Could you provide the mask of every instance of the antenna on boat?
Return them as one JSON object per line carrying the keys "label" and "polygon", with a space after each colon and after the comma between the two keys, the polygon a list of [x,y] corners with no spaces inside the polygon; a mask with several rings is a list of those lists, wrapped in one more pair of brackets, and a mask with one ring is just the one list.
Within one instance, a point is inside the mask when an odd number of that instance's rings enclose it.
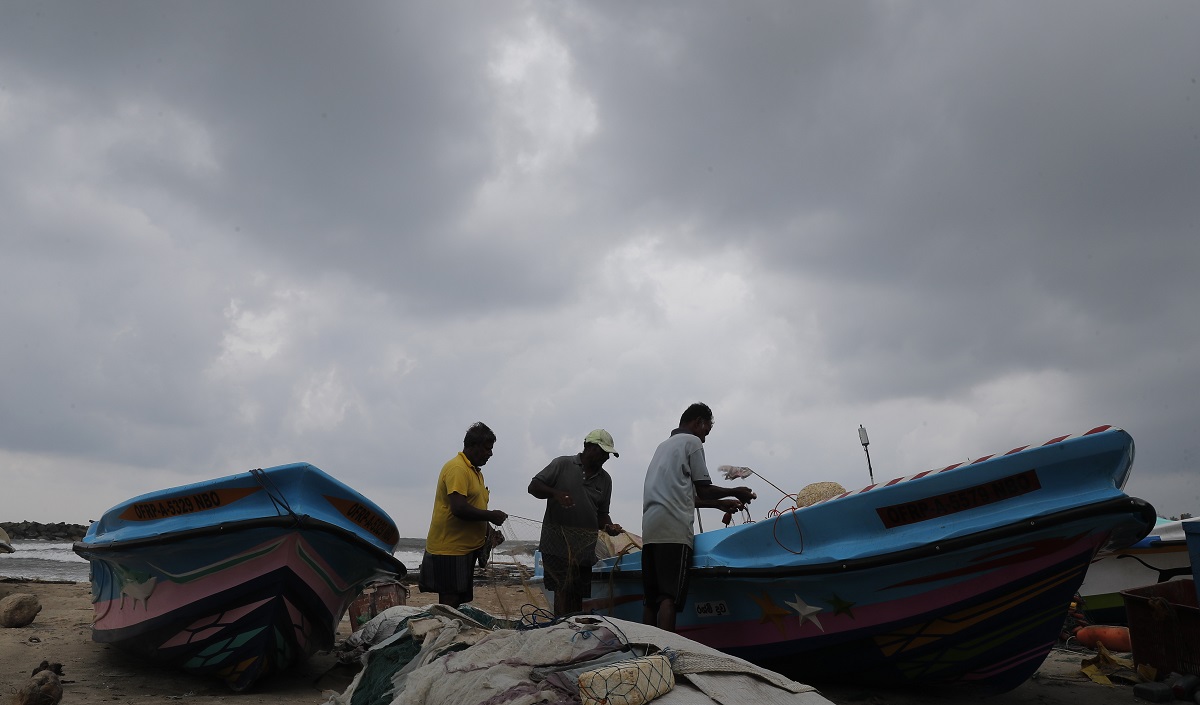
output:
{"label": "antenna on boat", "polygon": [[871,464],[868,447],[869,441],[866,429],[860,424],[858,431],[860,442],[863,447],[867,460],[870,479],[871,483],[874,484],[873,475],[873,470]]}

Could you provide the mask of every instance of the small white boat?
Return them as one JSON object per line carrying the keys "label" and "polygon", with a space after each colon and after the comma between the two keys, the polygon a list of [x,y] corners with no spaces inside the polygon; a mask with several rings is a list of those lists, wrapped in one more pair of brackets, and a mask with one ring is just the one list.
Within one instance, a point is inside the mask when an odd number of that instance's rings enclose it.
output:
{"label": "small white boat", "polygon": [[1179,578],[1189,578],[1193,575],[1184,526],[1200,519],[1172,520],[1159,518],[1155,526],[1145,538],[1129,547],[1101,552],[1092,560],[1079,591],[1088,618],[1093,624],[1122,625],[1127,623],[1125,607],[1120,591],[1156,584]]}

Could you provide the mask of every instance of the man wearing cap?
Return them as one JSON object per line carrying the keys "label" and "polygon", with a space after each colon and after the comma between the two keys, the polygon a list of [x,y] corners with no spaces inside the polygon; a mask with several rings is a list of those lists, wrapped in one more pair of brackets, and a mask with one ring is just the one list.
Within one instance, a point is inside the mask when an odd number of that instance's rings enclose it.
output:
{"label": "man wearing cap", "polygon": [[586,435],[582,453],[555,458],[530,481],[528,493],[547,502],[540,537],[540,547],[546,588],[554,592],[554,614],[563,616],[581,611],[583,598],[591,596],[591,567],[596,561],[597,530],[602,530],[611,535],[618,535],[623,531],[622,527],[613,523],[609,515],[612,487],[611,477],[603,467],[610,454],[619,457],[611,435],[605,429],[596,429]]}

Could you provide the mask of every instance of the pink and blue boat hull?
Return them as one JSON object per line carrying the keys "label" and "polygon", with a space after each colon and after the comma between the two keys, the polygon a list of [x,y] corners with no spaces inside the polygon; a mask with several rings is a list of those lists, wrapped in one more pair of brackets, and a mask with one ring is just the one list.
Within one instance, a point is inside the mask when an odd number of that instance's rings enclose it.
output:
{"label": "pink and blue boat hull", "polygon": [[399,534],[388,514],[363,496],[311,465],[296,463],[142,495],[109,510],[73,549],[90,562],[94,609],[93,640],[114,645],[160,663],[222,678],[235,690],[245,690],[266,675],[284,670],[318,650],[332,649],[337,623],[367,582],[404,575],[406,567],[392,556]]}
{"label": "pink and blue boat hull", "polygon": [[[879,484],[760,521],[696,535],[689,594],[676,623],[680,634],[809,683],[847,681],[902,686],[965,688],[988,694],[1011,690],[1035,672],[1057,640],[1070,603],[1097,551],[1136,543],[1154,526],[1154,508],[1122,492],[1133,460],[1133,441],[1125,431],[1105,426],[1076,438],[1061,437],[1046,443]],[[639,621],[642,615],[641,553],[631,553],[599,563],[593,571],[593,599],[584,606],[596,612]]]}

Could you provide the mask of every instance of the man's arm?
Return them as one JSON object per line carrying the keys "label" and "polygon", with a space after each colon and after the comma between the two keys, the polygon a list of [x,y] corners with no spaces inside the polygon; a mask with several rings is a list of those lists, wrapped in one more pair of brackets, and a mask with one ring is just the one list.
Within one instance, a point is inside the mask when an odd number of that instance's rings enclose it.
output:
{"label": "man's arm", "polygon": [[450,511],[456,518],[466,521],[486,521],[498,526],[502,525],[507,519],[507,514],[499,510],[482,510],[470,504],[464,495],[457,493],[450,493],[447,498]]}
{"label": "man's arm", "polygon": [[573,500],[567,492],[554,488],[536,477],[530,481],[528,488],[528,493],[537,498],[557,501],[560,505],[566,508],[571,508],[574,504]]}
{"label": "man's arm", "polygon": [[695,506],[699,508],[716,508],[728,512],[739,511],[758,496],[750,488],[743,486],[731,488],[722,487],[707,483],[696,483],[694,486],[696,490]]}
{"label": "man's arm", "polygon": [[613,523],[610,514],[604,513],[598,517],[599,525],[601,530],[610,535],[615,536],[625,531],[621,525]]}

